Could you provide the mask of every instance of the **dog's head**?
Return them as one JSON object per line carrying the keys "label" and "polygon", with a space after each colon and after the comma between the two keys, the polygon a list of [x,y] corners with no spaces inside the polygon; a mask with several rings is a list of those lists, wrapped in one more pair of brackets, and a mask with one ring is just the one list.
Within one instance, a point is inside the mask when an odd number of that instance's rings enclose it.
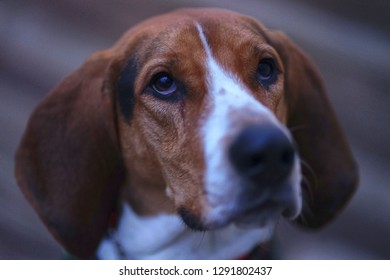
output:
{"label": "dog's head", "polygon": [[354,191],[357,179],[356,167],[325,93],[316,69],[306,56],[283,34],[269,31],[253,19],[231,12],[215,9],[193,9],[178,11],[146,21],[129,30],[112,48],[94,55],[76,71],[55,88],[33,113],[18,152],[16,172],[19,185],[51,231],[67,249],[79,256],[89,257],[107,228],[108,219],[118,198],[121,186],[125,184],[123,196],[140,215],[154,214],[161,211],[176,211],[190,228],[197,230],[211,230],[220,228],[232,223],[245,227],[273,227],[280,216],[288,217],[307,227],[319,227],[331,219],[344,205]]}

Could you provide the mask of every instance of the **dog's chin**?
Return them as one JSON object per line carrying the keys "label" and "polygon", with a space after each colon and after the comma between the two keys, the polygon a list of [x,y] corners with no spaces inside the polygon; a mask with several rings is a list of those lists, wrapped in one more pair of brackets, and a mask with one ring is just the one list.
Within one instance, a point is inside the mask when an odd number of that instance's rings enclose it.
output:
{"label": "dog's chin", "polygon": [[183,222],[191,229],[195,231],[208,231],[219,230],[227,227],[234,224],[237,228],[244,229],[258,229],[262,228],[273,229],[278,223],[279,219],[282,215],[282,209],[272,209],[274,208],[265,209],[261,207],[241,212],[236,213],[232,213],[223,217],[216,219],[207,220],[189,211],[186,208],[182,207],[177,210]]}

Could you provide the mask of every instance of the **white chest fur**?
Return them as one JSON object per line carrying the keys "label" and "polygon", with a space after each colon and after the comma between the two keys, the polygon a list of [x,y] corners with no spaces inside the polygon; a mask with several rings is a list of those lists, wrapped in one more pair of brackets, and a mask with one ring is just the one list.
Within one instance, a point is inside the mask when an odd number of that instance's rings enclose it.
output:
{"label": "white chest fur", "polygon": [[102,241],[98,249],[97,256],[101,259],[220,259],[235,259],[247,253],[258,244],[268,240],[273,231],[273,228],[252,229],[239,229],[233,225],[221,230],[206,232],[195,232],[187,228],[177,215],[162,214],[151,217],[138,217],[129,206],[125,203],[123,210],[117,229],[108,237]]}

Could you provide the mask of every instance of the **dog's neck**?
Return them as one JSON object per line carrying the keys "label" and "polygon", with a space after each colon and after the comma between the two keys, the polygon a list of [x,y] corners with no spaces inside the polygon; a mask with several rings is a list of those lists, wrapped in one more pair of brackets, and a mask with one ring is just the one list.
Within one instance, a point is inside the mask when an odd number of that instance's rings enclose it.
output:
{"label": "dog's neck", "polygon": [[258,244],[260,244],[268,240],[273,231],[273,228],[253,229],[240,229],[232,225],[220,230],[204,232],[194,232],[186,226],[177,215],[169,214],[161,214],[153,216],[145,217],[138,216],[128,205],[124,203],[122,213],[117,228],[110,233],[101,243],[98,249],[97,257],[101,259],[235,259],[247,253]]}

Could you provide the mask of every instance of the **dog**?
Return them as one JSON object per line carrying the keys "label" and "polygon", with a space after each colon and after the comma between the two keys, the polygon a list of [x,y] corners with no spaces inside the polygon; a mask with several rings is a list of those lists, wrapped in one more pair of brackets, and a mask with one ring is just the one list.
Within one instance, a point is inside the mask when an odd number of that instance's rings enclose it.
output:
{"label": "dog", "polygon": [[332,220],[347,203],[356,189],[358,178],[357,166],[324,89],[322,81],[315,66],[305,54],[283,33],[269,30],[253,18],[223,9],[183,9],[149,19],[128,30],[113,47],[92,55],[74,72],[58,85],[37,107],[30,118],[17,152],[15,174],[20,188],[51,233],[67,251],[79,258],[138,259],[237,259],[270,240],[280,218],[285,217],[305,228],[319,228]]}

